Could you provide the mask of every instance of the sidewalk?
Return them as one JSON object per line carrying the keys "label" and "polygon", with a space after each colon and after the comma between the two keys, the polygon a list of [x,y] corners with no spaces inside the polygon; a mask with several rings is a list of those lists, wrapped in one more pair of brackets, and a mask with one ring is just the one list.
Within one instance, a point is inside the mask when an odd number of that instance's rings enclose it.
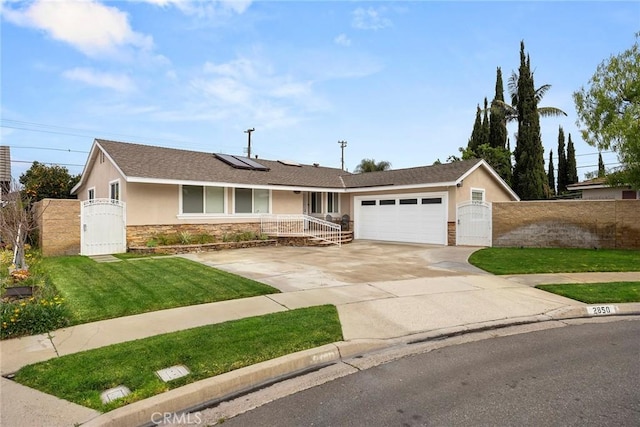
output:
{"label": "sidewalk", "polygon": [[[533,284],[638,280],[638,273],[581,273],[581,274],[506,276],[472,275],[426,278],[325,287],[173,309],[85,324],[52,332],[51,339],[45,334],[0,342],[0,371],[2,375],[11,373],[28,364],[107,345],[205,325],[281,311],[324,304],[335,304],[338,309],[346,344],[351,343],[351,353],[384,346],[384,341],[419,333],[471,329],[479,326],[504,325],[561,318],[586,316],[585,304],[532,288]],[[39,419],[32,424],[69,425],[86,422],[99,414],[95,411],[76,405],[19,385],[2,377],[0,392],[1,417],[0,425],[25,425],[25,414]],[[623,311],[640,314],[640,304],[627,304]],[[345,357],[346,351],[338,352],[336,357]],[[315,361],[311,356],[308,363]]]}

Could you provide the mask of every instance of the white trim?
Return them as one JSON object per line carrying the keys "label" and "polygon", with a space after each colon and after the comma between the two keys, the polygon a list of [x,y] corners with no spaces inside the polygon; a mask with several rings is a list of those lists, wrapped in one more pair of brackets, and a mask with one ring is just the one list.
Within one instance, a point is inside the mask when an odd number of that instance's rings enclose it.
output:
{"label": "white trim", "polygon": [[[87,189],[87,200],[92,200],[96,199],[95,190],[96,190],[95,186]],[[93,198],[90,197],[90,192],[93,191]]]}
{"label": "white trim", "polygon": [[[195,215],[205,216],[209,217],[214,216],[223,216],[228,215],[229,211],[227,200],[228,192],[227,193],[228,187],[205,185],[178,184],[178,190],[179,208],[177,216],[179,218],[184,217],[182,216],[191,218]],[[208,213],[204,212],[200,213],[183,213],[183,193],[182,188],[184,185],[193,186],[198,186],[203,187],[203,212],[206,210],[206,190],[204,187],[210,187],[223,188],[223,213]]]}
{"label": "white trim", "polygon": [[74,194],[84,183],[86,172],[92,168],[94,164],[99,153],[96,154],[95,152],[98,148],[102,152],[120,175],[126,182],[128,182],[128,178],[123,172],[117,164],[97,141],[95,138],[89,155],[82,172],[80,181],[71,189],[70,194]]}

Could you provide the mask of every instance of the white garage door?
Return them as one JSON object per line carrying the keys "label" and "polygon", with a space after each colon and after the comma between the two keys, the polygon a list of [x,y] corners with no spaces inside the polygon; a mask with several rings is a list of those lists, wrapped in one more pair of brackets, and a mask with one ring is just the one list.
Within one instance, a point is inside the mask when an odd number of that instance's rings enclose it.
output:
{"label": "white garage door", "polygon": [[355,238],[388,241],[439,244],[447,244],[447,200],[446,193],[422,193],[420,194],[411,194],[380,196],[371,197],[359,196],[354,198],[354,216]]}

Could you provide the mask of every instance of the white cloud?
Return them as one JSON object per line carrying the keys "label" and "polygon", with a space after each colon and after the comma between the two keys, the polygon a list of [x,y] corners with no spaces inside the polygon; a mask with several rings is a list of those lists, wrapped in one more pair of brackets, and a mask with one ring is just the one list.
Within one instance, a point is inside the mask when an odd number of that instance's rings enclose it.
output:
{"label": "white cloud", "polygon": [[352,13],[353,17],[352,24],[354,28],[365,30],[377,30],[392,26],[391,20],[382,15],[387,11],[384,7],[377,8],[370,7],[367,9],[361,7],[356,9]]}
{"label": "white cloud", "polygon": [[81,1],[57,1],[37,0],[24,9],[17,9],[3,8],[3,14],[7,20],[17,25],[39,29],[43,31],[54,39],[62,41],[71,45],[88,56],[94,57],[117,54],[119,49],[126,46],[149,51],[153,46],[153,37],[133,31],[129,23],[128,15],[115,7],[107,6],[91,0]]}
{"label": "white cloud", "polygon": [[242,14],[248,9],[252,2],[252,0],[167,0],[139,0],[161,7],[166,7],[173,6],[185,14],[190,15],[194,15],[200,17],[211,17],[226,13]]}
{"label": "white cloud", "polygon": [[351,41],[346,34],[342,33],[334,38],[334,43],[339,44],[337,45],[345,46],[347,47],[351,45]]}
{"label": "white cloud", "polygon": [[81,82],[89,85],[94,86],[112,89],[121,92],[129,92],[135,89],[135,85],[129,77],[125,75],[118,75],[100,72],[87,68],[74,68],[63,72],[63,76],[68,79]]}

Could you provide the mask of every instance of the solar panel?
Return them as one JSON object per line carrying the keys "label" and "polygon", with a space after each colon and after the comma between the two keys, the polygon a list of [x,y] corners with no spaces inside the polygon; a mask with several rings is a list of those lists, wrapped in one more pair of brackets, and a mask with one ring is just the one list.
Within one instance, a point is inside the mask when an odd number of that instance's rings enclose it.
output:
{"label": "solar panel", "polygon": [[236,156],[232,156],[237,160],[243,162],[250,166],[253,170],[267,171],[270,169],[269,168],[249,158],[240,157]]}
{"label": "solar panel", "polygon": [[290,160],[278,160],[278,162],[284,165],[291,166],[295,166],[300,167],[302,166],[298,163],[294,161]]}
{"label": "solar panel", "polygon": [[249,165],[239,160],[235,157],[230,155],[215,153],[215,157],[230,165],[235,168],[242,169],[247,169],[249,170],[253,168]]}
{"label": "solar panel", "polygon": [[243,158],[238,156],[216,153],[215,156],[217,158],[237,169],[254,170],[267,171],[270,169],[263,165],[248,158]]}

